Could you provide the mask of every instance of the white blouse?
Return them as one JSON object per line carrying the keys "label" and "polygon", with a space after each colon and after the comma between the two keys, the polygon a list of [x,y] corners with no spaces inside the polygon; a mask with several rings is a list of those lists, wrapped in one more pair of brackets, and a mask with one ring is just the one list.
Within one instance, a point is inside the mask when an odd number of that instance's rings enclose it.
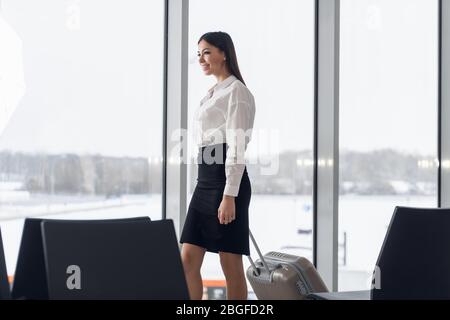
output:
{"label": "white blouse", "polygon": [[236,197],[238,195],[240,184],[246,164],[244,154],[251,139],[255,115],[255,104],[254,97],[246,86],[232,74],[230,76],[212,87],[201,101],[194,118],[194,130],[196,144],[199,148],[205,146],[214,144],[227,143],[228,147],[226,155],[225,167],[226,181],[224,194]]}

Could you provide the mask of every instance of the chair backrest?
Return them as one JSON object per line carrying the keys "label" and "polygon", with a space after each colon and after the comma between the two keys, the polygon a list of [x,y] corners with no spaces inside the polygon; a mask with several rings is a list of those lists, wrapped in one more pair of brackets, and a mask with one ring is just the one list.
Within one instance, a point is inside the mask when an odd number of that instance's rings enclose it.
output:
{"label": "chair backrest", "polygon": [[47,299],[48,295],[46,287],[46,276],[40,224],[42,219],[27,218],[25,219],[16,267],[12,289],[12,299]]}
{"label": "chair backrest", "polygon": [[122,223],[67,223],[63,221],[43,221],[42,226],[47,274],[49,299],[189,299],[188,291],[174,227],[172,220],[161,220],[144,223],[140,221]]}
{"label": "chair backrest", "polygon": [[[47,220],[34,218],[25,219],[21,242],[16,267],[12,289],[12,299],[23,299],[44,300],[49,298],[47,277],[41,224]],[[149,222],[151,218],[145,217],[136,217],[136,218],[102,220],[48,220],[57,222],[61,221],[66,224],[91,224],[95,225],[105,223],[121,224],[136,221],[144,221]]]}
{"label": "chair backrest", "polygon": [[4,253],[2,237],[1,230],[0,231],[0,299],[3,300],[7,300],[11,298],[11,294],[7,271],[6,266],[5,256]]}
{"label": "chair backrest", "polygon": [[371,298],[375,300],[380,299],[450,299],[450,209],[396,207],[383,243],[377,262],[372,283]]}

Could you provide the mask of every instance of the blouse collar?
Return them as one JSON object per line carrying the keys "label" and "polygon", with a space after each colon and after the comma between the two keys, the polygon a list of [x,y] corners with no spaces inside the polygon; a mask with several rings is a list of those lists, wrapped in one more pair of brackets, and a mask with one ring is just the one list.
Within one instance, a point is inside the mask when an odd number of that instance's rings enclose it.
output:
{"label": "blouse collar", "polygon": [[228,87],[232,83],[238,79],[233,75],[231,75],[225,79],[219,83],[218,83],[215,85],[210,89],[208,91],[207,95],[201,100],[200,105],[201,105],[213,96],[215,90],[217,90]]}
{"label": "blouse collar", "polygon": [[213,86],[212,88],[207,91],[211,93],[214,91],[224,88],[228,87],[229,85],[237,79],[234,75],[231,75],[222,81]]}

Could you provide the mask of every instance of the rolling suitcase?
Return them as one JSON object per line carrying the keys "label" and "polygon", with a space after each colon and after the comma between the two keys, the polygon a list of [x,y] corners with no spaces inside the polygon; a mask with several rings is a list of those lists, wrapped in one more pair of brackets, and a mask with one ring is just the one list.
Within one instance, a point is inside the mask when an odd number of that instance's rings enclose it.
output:
{"label": "rolling suitcase", "polygon": [[247,270],[246,275],[258,299],[263,300],[300,300],[305,299],[308,294],[315,292],[328,292],[328,289],[312,263],[307,258],[276,252],[272,252],[262,255],[250,230],[250,237],[260,258],[255,263],[249,255],[248,257],[251,264]]}

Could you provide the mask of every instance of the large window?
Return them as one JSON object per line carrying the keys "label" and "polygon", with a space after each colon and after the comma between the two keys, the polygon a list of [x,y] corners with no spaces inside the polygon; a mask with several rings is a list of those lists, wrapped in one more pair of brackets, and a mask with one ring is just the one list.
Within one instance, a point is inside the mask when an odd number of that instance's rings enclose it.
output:
{"label": "large window", "polygon": [[[292,0],[274,1],[248,0],[242,1],[192,0],[188,2],[190,7],[189,46],[190,61],[189,70],[189,125],[192,125],[194,111],[208,90],[216,81],[214,76],[207,77],[201,72],[197,57],[197,42],[202,34],[211,31],[225,31],[233,38],[242,75],[256,102],[256,111],[253,138],[247,150],[247,166],[252,188],[252,197],[250,207],[250,227],[262,251],[280,251],[305,256],[312,260],[312,204],[314,79],[314,0]],[[207,254],[202,272],[206,284],[215,288],[207,291],[208,298],[223,297],[223,292],[217,287],[224,283],[218,255]],[[188,172],[188,198],[189,202],[196,183],[197,172],[194,160],[197,150],[196,145],[191,145],[190,151],[192,159]],[[256,250],[250,246],[253,258],[257,258]]]}
{"label": "large window", "polygon": [[340,76],[340,159],[339,236],[339,290],[369,289],[371,275],[395,206],[402,205],[425,207],[437,205],[437,86],[438,29],[437,20],[438,9],[436,0],[341,0]]}
{"label": "large window", "polygon": [[164,1],[137,0],[127,3],[117,0],[43,0],[37,1],[15,0],[2,0],[0,15],[0,108],[4,121],[0,122],[0,218],[9,275],[14,273],[24,217],[43,216],[60,219],[90,219],[126,217],[147,215],[154,219],[161,219],[161,193],[164,14]]}

